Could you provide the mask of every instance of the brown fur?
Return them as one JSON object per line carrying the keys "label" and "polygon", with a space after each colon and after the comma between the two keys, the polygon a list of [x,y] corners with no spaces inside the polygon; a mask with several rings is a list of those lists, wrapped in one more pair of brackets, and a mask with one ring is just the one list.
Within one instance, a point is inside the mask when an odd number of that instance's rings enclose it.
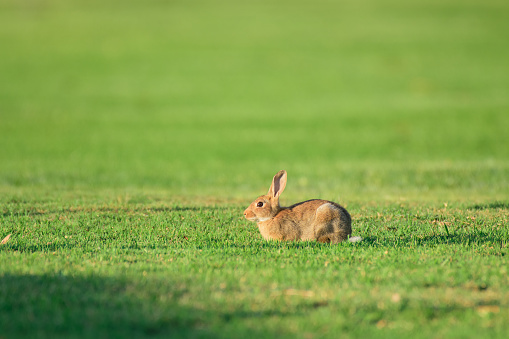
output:
{"label": "brown fur", "polygon": [[278,240],[282,241],[293,240],[300,240],[307,241],[314,240],[324,243],[337,243],[347,239],[351,232],[351,218],[347,210],[338,204],[330,201],[322,200],[311,200],[298,203],[288,207],[281,207],[279,204],[279,197],[286,185],[287,172],[283,170],[277,173],[274,177],[268,193],[269,194],[258,197],[244,212],[246,219],[257,222],[261,234],[267,240]]}

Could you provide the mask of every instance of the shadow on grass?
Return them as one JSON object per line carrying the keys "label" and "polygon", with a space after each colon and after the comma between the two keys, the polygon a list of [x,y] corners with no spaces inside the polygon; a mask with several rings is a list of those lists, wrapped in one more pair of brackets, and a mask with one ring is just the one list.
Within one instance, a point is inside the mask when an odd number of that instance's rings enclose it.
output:
{"label": "shadow on grass", "polygon": [[4,217],[40,216],[55,214],[100,213],[113,214],[122,212],[123,213],[156,213],[191,212],[213,211],[220,210],[229,210],[229,207],[215,206],[179,206],[167,207],[163,206],[157,207],[144,207],[132,206],[126,205],[128,206],[95,206],[62,208],[50,209],[34,207],[22,208],[18,210],[4,210],[0,215]]}
{"label": "shadow on grass", "polygon": [[360,244],[361,246],[386,248],[395,247],[407,248],[428,247],[443,245],[456,245],[475,246],[490,244],[490,245],[497,244],[501,247],[504,241],[490,233],[479,231],[472,233],[455,233],[447,235],[443,234],[420,236],[410,236],[366,237]]}
{"label": "shadow on grass", "polygon": [[502,202],[498,201],[500,202],[494,202],[482,204],[478,204],[468,207],[468,209],[474,210],[478,210],[497,209],[509,209],[509,202]]}
{"label": "shadow on grass", "polygon": [[[428,235],[414,235],[396,236],[392,235],[363,237],[362,241],[354,243],[344,242],[337,244],[324,244],[313,241],[289,241],[285,242],[273,241],[266,241],[262,239],[252,240],[246,243],[233,241],[217,241],[211,240],[205,241],[181,240],[181,243],[156,244],[139,244],[135,242],[125,245],[111,247],[121,252],[144,251],[164,250],[168,251],[177,248],[193,248],[199,250],[215,250],[226,251],[234,249],[243,252],[258,252],[266,250],[270,251],[279,249],[306,250],[312,248],[318,250],[325,247],[347,247],[370,248],[406,248],[429,247],[448,245],[479,246],[487,245],[497,248],[507,247],[509,240],[495,234],[481,231],[473,233],[459,233]],[[1,250],[23,253],[45,252],[50,253],[86,246],[83,244],[55,243],[26,245],[13,242],[0,247]],[[85,250],[90,253],[99,251],[105,247],[95,248]]]}
{"label": "shadow on grass", "polygon": [[11,251],[21,253],[49,252],[54,252],[64,250],[68,250],[77,246],[70,244],[60,244],[56,243],[48,244],[35,244],[31,245],[19,244],[13,241],[13,243],[7,244],[4,248],[5,251]]}
{"label": "shadow on grass", "polygon": [[336,244],[325,244],[314,241],[264,241],[259,234],[255,234],[248,242],[234,241],[226,243],[222,242],[220,246],[215,241],[202,242],[196,244],[196,248],[201,249],[234,248],[247,251],[253,248],[260,250],[269,250],[290,249],[294,250],[317,249],[333,247],[342,248],[342,247],[375,248],[391,248],[398,247],[403,248],[432,247],[442,245],[458,245],[471,246],[490,245],[499,246],[509,243],[509,239],[504,239],[503,234],[475,230],[475,232],[461,232],[451,231],[451,234],[440,233],[429,235],[397,235],[386,232],[378,236],[364,236],[356,233],[362,237],[362,241],[351,243],[346,241]]}
{"label": "shadow on grass", "polygon": [[[2,337],[124,337],[219,338],[252,338],[275,337],[274,333],[267,332],[260,328],[250,328],[239,323],[244,318],[283,317],[287,315],[276,310],[268,310],[260,312],[248,312],[241,310],[222,312],[216,309],[199,309],[180,305],[177,299],[187,292],[172,281],[149,281],[143,280],[133,281],[128,279],[92,276],[84,277],[73,277],[61,275],[16,275],[6,274],[0,276],[0,325]],[[227,326],[232,322],[236,323],[232,326]]]}

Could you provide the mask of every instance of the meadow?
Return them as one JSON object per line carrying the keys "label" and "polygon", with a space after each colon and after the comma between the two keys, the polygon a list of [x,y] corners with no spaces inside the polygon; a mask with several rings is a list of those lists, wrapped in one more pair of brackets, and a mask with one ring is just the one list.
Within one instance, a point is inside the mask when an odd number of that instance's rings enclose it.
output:
{"label": "meadow", "polygon": [[[509,51],[509,4],[504,1],[417,0],[305,1],[112,1],[4,0],[0,4],[0,240],[12,234],[0,247],[0,338],[34,337],[302,338],[374,337],[451,338],[482,337],[504,339],[509,331],[509,284],[507,260],[509,237]],[[266,242],[241,213],[253,199],[267,191],[272,177],[280,168],[288,170],[288,184],[281,200],[286,205],[314,197],[340,202],[353,216],[353,235],[365,238],[362,242],[330,245],[307,242]]]}

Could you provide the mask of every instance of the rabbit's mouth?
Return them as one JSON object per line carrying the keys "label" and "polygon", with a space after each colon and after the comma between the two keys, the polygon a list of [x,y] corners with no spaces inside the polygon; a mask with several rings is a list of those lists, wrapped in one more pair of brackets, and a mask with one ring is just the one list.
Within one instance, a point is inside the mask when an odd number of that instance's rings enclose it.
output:
{"label": "rabbit's mouth", "polygon": [[256,222],[258,223],[267,221],[271,219],[270,217],[249,217],[251,218],[246,217],[247,220]]}
{"label": "rabbit's mouth", "polygon": [[251,216],[247,214],[244,214],[245,218],[250,221],[253,221],[258,222],[258,218],[255,216]]}
{"label": "rabbit's mouth", "polygon": [[245,218],[249,221],[257,222],[257,223],[266,221],[272,218],[268,217],[260,217],[253,214],[254,213],[245,212],[244,214]]}

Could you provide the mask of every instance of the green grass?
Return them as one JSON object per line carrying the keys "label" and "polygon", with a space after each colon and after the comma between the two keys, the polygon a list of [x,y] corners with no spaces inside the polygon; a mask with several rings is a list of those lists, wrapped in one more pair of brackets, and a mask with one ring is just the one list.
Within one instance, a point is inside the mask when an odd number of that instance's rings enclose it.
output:
{"label": "green grass", "polygon": [[247,337],[336,337],[339,332],[352,336],[470,336],[472,331],[495,337],[503,337],[507,328],[508,302],[507,241],[509,237],[507,204],[483,205],[460,205],[429,207],[404,204],[351,206],[357,233],[367,238],[360,244],[321,245],[316,243],[280,243],[263,241],[256,230],[240,218],[241,208],[234,205],[223,207],[186,207],[161,204],[115,203],[97,206],[21,203],[8,203],[2,225],[15,235],[2,249],[1,310],[0,323],[5,335],[118,336],[133,335]]}
{"label": "green grass", "polygon": [[[505,1],[277,1],[240,2],[236,1],[9,1],[0,4],[0,240],[12,233],[10,241],[0,246],[0,337],[177,337],[266,338],[409,337],[424,338],[505,337],[509,329],[509,282],[507,270],[509,202],[509,46],[507,42],[509,6]],[[354,234],[365,238],[358,244],[277,243],[263,241],[255,225],[242,219],[242,211],[255,197],[266,192],[273,174],[284,167],[288,172],[288,186],[282,198],[284,205],[315,197],[341,202],[352,213]]]}

